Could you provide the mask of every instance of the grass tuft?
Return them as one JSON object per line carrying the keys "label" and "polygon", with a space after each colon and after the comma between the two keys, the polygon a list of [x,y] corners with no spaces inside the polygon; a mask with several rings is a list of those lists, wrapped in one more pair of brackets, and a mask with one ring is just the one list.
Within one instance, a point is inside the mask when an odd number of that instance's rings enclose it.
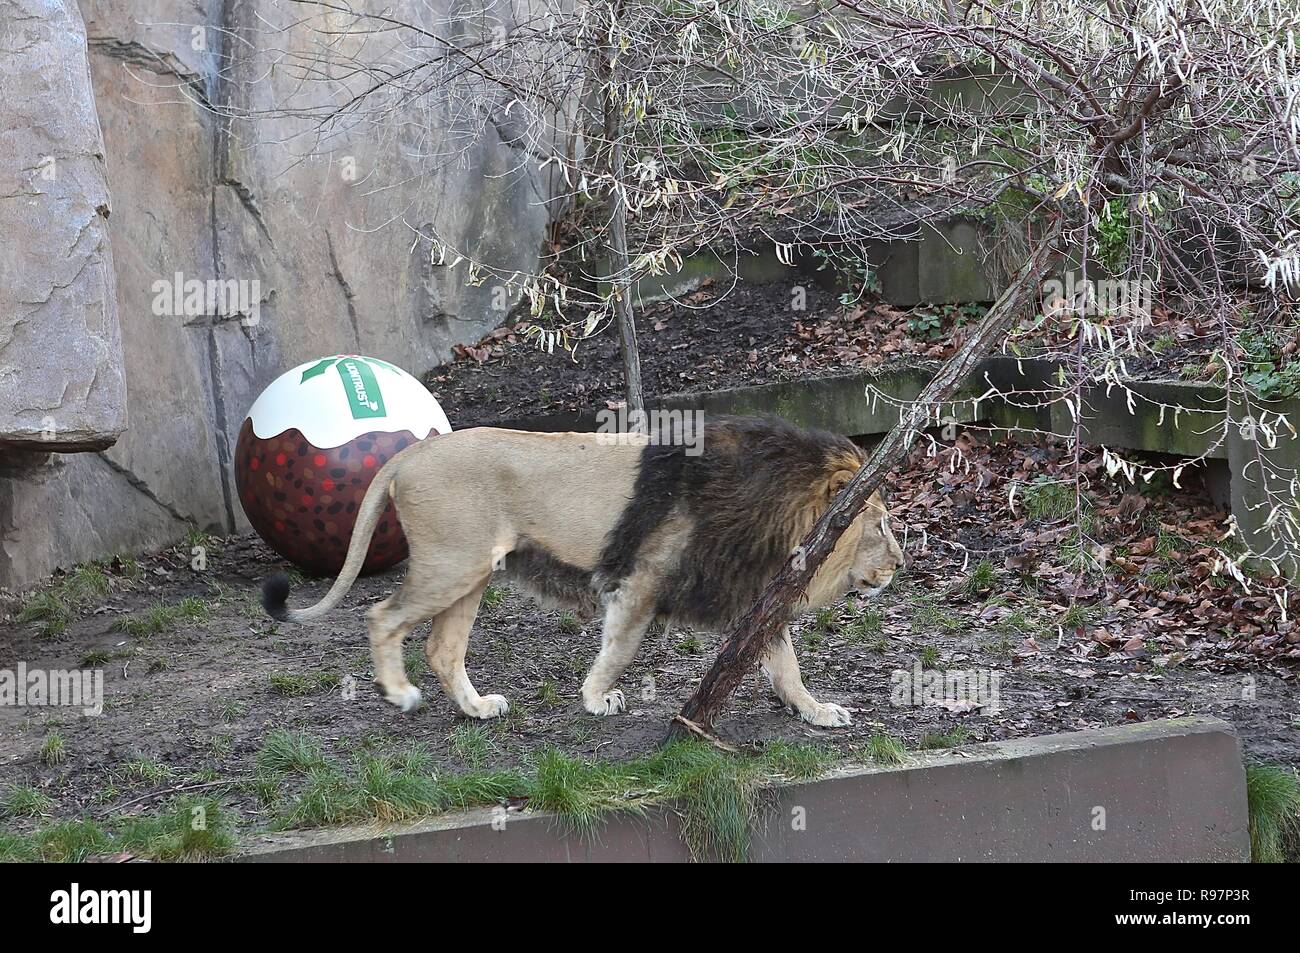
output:
{"label": "grass tuft", "polygon": [[935,750],[956,747],[966,743],[969,738],[969,731],[960,725],[948,730],[925,733],[922,737],[919,745],[922,750]]}
{"label": "grass tuft", "polygon": [[51,732],[44,738],[40,752],[40,760],[51,768],[57,766],[65,761],[68,753],[64,736],[56,730]]}
{"label": "grass tuft", "polygon": [[1029,518],[1035,520],[1052,520],[1062,518],[1073,513],[1075,508],[1075,490],[1073,481],[1056,480],[1048,477],[1040,477],[1031,482],[1023,485],[1019,488],[1019,497],[1022,508]]}
{"label": "grass tuft", "polygon": [[767,743],[762,753],[763,762],[771,772],[794,781],[810,780],[821,775],[840,758],[838,753],[830,746],[814,744],[800,744],[778,739]]}
{"label": "grass tuft", "polygon": [[1253,861],[1260,863],[1279,863],[1289,859],[1300,860],[1300,777],[1294,769],[1275,765],[1247,763],[1246,771],[1249,829]]}
{"label": "grass tuft", "polygon": [[138,638],[145,638],[166,632],[185,622],[196,623],[206,622],[211,617],[211,610],[204,601],[196,597],[187,597],[174,603],[158,602],[140,614],[115,621],[110,630]]}
{"label": "grass tuft", "polygon": [[982,559],[975,566],[957,586],[957,590],[968,599],[972,601],[988,595],[998,581],[999,573],[995,565],[987,559]]}
{"label": "grass tuft", "polygon": [[151,784],[158,784],[173,777],[175,773],[171,767],[163,763],[143,755],[136,755],[121,765],[125,776]]}
{"label": "grass tuft", "polygon": [[212,799],[183,796],[175,799],[159,814],[126,818],[120,821],[120,828],[113,838],[113,849],[161,861],[198,861],[224,856],[234,850],[235,842],[232,819],[220,803]]}
{"label": "grass tuft", "polygon": [[104,825],[87,818],[57,822],[41,828],[28,835],[0,834],[0,862],[42,862],[79,863],[92,856],[126,852],[141,858],[160,861],[198,861],[224,856],[234,849],[235,841],[232,821],[227,811],[215,800],[189,797],[172,799],[158,814],[116,818]]}
{"label": "grass tuft", "polygon": [[30,818],[48,814],[54,806],[54,800],[36,788],[29,785],[12,785],[6,789],[0,803],[0,815],[10,817],[21,817]]}
{"label": "grass tuft", "polygon": [[863,748],[863,756],[876,763],[887,765],[897,765],[902,763],[905,759],[906,750],[899,740],[888,734],[878,732],[871,736]]}
{"label": "grass tuft", "polygon": [[303,731],[277,730],[268,734],[255,757],[255,763],[258,769],[265,772],[293,772],[304,774],[326,766],[327,761],[318,743]]}
{"label": "grass tuft", "polygon": [[475,766],[480,765],[493,750],[495,746],[487,729],[481,725],[469,723],[463,723],[456,726],[449,735],[448,740],[452,753],[461,760]]}

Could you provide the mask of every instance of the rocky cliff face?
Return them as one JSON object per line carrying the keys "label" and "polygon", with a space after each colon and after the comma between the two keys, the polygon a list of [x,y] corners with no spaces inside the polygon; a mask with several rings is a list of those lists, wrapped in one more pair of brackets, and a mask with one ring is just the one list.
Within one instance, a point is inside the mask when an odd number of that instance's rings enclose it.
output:
{"label": "rocky cliff face", "polygon": [[[54,416],[57,432],[82,428],[95,452],[44,456],[8,453],[0,465],[0,586],[14,587],[75,562],[167,544],[192,524],[219,532],[246,528],[229,474],[234,438],[256,393],[286,368],[320,354],[357,351],[390,360],[418,375],[501,321],[513,298],[491,282],[467,283],[465,269],[436,265],[427,237],[435,233],[506,271],[533,271],[548,218],[549,185],[530,155],[502,138],[490,116],[470,128],[416,98],[381,123],[335,123],[322,133],[310,120],[284,115],[284,103],[304,108],[340,94],[338,85],[304,86],[292,54],[318,49],[322,34],[313,29],[278,30],[303,9],[271,0],[83,0],[84,38],[76,7],[53,0],[0,0],[0,37],[22,49],[31,30],[43,31],[66,65],[30,71],[5,64],[0,129],[40,129],[55,116],[79,172],[68,171],[66,198],[47,202],[48,235],[30,219],[13,220],[6,196],[26,187],[0,171],[0,226],[17,228],[19,244],[48,243],[17,263],[34,284],[18,291],[37,310],[15,323],[0,308],[0,405],[13,386],[42,395],[27,418]],[[480,29],[450,0],[432,4],[410,0],[396,6],[437,31]],[[79,354],[94,350],[97,363],[62,357],[49,348],[77,325]],[[94,172],[97,152],[111,193],[110,256],[102,239],[109,202]],[[376,55],[344,44],[329,49],[327,59],[341,76],[349,55]],[[88,74],[90,85],[74,103],[67,80]],[[16,433],[0,408],[0,442]],[[14,264],[0,254],[5,280]]]}
{"label": "rocky cliff face", "polygon": [[0,254],[0,446],[38,451],[97,449],[111,445],[127,426],[120,336],[107,222],[110,212],[103,143],[95,109],[81,17],[75,5],[57,0],[0,0],[0,226],[4,250]]}

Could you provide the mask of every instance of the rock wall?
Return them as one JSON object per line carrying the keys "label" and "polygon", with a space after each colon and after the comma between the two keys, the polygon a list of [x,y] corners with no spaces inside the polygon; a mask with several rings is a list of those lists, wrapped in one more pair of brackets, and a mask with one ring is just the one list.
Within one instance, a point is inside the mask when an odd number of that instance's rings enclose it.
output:
{"label": "rock wall", "polygon": [[[0,462],[0,587],[18,587],[64,565],[169,544],[193,525],[219,533],[246,529],[229,472],[233,445],[244,415],[261,388],[286,368],[320,354],[355,351],[387,359],[418,375],[448,357],[452,344],[479,339],[514,301],[491,282],[467,283],[465,268],[433,265],[428,238],[433,233],[508,272],[535,270],[550,208],[551,185],[530,153],[503,139],[491,107],[471,125],[418,99],[370,121],[334,124],[322,135],[313,119],[286,116],[286,103],[305,113],[339,95],[338,84],[303,85],[297,55],[321,48],[320,21],[286,33],[275,29],[305,9],[274,0],[83,0],[84,41],[76,8],[51,0],[0,0],[0,36],[6,11],[31,9],[89,67],[111,196],[111,271],[103,269],[105,287],[114,289],[121,340],[116,379],[125,390],[125,431],[104,451],[50,456],[10,453]],[[7,378],[78,393],[67,375],[28,363],[41,337],[8,340],[0,318],[0,396]],[[499,16],[476,21],[461,2],[402,0],[395,9],[433,29],[458,33],[495,28]],[[35,81],[25,76],[11,88],[7,71],[0,129],[36,119],[22,114]],[[383,56],[373,36],[365,48],[344,42],[329,49],[324,66],[344,76],[348,55]],[[111,390],[116,325],[102,335],[109,358],[95,384]],[[188,307],[186,290],[197,280],[205,293],[203,308]],[[73,124],[85,139],[94,125],[95,112],[84,112]],[[86,182],[80,204],[98,207],[94,182]],[[38,326],[63,325],[63,315],[43,314]],[[529,0],[501,8],[508,22]],[[104,303],[105,328],[114,303],[111,293]],[[0,441],[10,424],[0,416]],[[111,435],[112,418],[98,426]]]}
{"label": "rock wall", "polygon": [[0,0],[0,198],[0,231],[5,249],[0,254],[0,446],[38,451],[97,449],[111,445],[127,426],[121,345],[107,226],[110,209],[103,144],[96,113],[80,11],[68,0]]}

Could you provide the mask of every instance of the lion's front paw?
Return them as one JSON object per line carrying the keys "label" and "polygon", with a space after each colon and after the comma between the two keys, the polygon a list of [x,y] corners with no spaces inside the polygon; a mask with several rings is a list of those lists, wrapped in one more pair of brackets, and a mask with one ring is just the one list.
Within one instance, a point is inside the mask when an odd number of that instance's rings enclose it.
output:
{"label": "lion's front paw", "polygon": [[504,716],[509,712],[509,701],[503,696],[498,694],[489,694],[480,698],[479,703],[472,715],[478,718],[486,720]]}
{"label": "lion's front paw", "polygon": [[620,689],[615,688],[600,695],[584,696],[584,706],[589,713],[599,716],[605,716],[619,713],[625,710],[626,706],[624,695]]}
{"label": "lion's front paw", "polygon": [[831,703],[820,703],[800,712],[802,719],[814,725],[822,727],[847,727],[853,722],[850,712],[844,707]]}

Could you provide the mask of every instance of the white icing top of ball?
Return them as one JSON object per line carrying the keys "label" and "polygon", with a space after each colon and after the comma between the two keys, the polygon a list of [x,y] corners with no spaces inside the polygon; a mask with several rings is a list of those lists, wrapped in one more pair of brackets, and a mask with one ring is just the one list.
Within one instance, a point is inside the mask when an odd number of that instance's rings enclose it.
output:
{"label": "white icing top of ball", "polygon": [[296,427],[313,446],[324,449],[340,446],[366,433],[410,431],[418,439],[423,439],[433,430],[445,434],[453,429],[436,399],[415,377],[385,361],[359,355],[336,355],[305,362],[275,379],[254,402],[248,413],[255,435],[264,440]]}

